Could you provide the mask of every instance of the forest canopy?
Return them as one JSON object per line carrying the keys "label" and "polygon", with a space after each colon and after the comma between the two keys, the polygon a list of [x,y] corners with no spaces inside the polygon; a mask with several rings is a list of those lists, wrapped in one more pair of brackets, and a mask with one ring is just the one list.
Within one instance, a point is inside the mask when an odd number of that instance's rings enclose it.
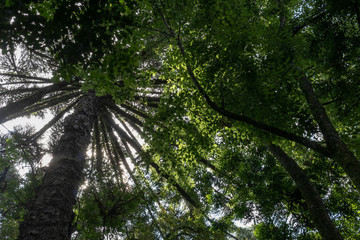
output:
{"label": "forest canopy", "polygon": [[[357,239],[360,233],[360,166],[359,157],[360,83],[360,4],[355,0],[272,0],[182,1],[160,0],[88,0],[84,1],[62,0],[6,0],[0,4],[0,124],[22,117],[44,118],[47,113],[53,117],[38,130],[30,126],[19,126],[0,136],[0,234],[5,239],[282,239]],[[50,154],[53,158],[48,166],[42,165],[43,154]],[[19,166],[27,166],[27,174],[19,173]]]}

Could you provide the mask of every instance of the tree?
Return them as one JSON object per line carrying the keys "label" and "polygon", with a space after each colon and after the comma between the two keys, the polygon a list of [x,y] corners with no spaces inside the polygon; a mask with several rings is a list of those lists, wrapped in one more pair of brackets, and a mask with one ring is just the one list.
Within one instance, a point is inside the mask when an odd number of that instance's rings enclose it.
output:
{"label": "tree", "polygon": [[[349,151],[345,143],[343,143],[331,122],[324,108],[321,104],[316,95],[310,82],[308,77],[299,66],[295,64],[294,59],[299,61],[301,56],[297,56],[295,51],[289,57],[288,55],[282,70],[278,77],[277,73],[278,72],[272,73],[277,77],[281,78],[285,71],[289,72],[284,77],[288,78],[290,83],[294,82],[294,84],[299,86],[305,97],[305,102],[313,116],[313,120],[318,124],[318,130],[321,134],[327,146],[321,146],[321,142],[317,142],[281,129],[265,122],[261,122],[253,117],[249,116],[245,113],[238,113],[240,110],[228,110],[225,108],[226,100],[224,96],[215,96],[222,102],[221,105],[215,101],[211,100],[205,88],[202,87],[199,82],[193,71],[187,56],[186,49],[180,37],[176,35],[174,28],[170,26],[162,12],[160,10],[160,16],[164,24],[164,28],[167,28],[168,34],[174,38],[179,48],[178,52],[182,58],[185,58],[185,70],[189,75],[192,82],[199,92],[204,98],[207,103],[212,109],[226,117],[233,120],[243,122],[261,130],[305,146],[337,161],[342,166],[356,186],[357,184],[358,172],[359,163],[354,154]],[[249,62],[248,66],[243,66],[249,68],[250,75],[251,79],[258,77],[260,79],[258,84],[260,84],[263,79],[261,74],[268,76],[272,76],[266,71],[274,71],[272,64],[266,65],[261,68],[256,69],[256,64],[267,64],[267,60],[259,63],[255,61]],[[279,45],[286,49],[278,52],[279,56],[268,56],[267,53],[259,53],[254,49],[254,53],[262,54],[266,57],[272,57],[271,62],[274,57],[281,57],[281,54],[290,54],[286,50],[287,45],[293,44],[296,47],[297,42],[293,41],[291,34],[293,32],[285,32],[284,27],[280,24],[280,30],[276,30],[275,33],[279,31],[280,37],[285,39]],[[280,15],[279,17],[281,21],[285,10],[278,6],[270,6],[270,10],[278,11]],[[215,34],[214,40],[218,48],[225,47],[222,51],[226,51],[227,47],[221,45],[223,39],[217,39]],[[199,75],[202,73],[209,75],[208,71],[212,71],[213,64],[207,64],[210,69],[199,70]],[[252,92],[254,88],[261,94],[261,90],[264,91],[263,87],[254,85],[252,87]],[[190,46],[193,41],[199,41],[196,35],[192,38],[187,36],[190,40]],[[225,86],[221,87],[221,83],[218,85],[222,92],[227,90]],[[265,92],[264,94],[270,95],[265,97],[271,98],[273,93]],[[195,58],[197,57],[196,53],[188,52]],[[347,30],[355,34],[356,29],[351,29]],[[344,77],[351,77],[342,71],[340,74],[344,74]],[[309,56],[305,56],[305,60],[310,61]],[[329,17],[338,17],[337,15],[332,16],[330,11]],[[287,86],[287,91],[291,90],[291,86]],[[205,48],[197,48],[196,50],[200,51]],[[303,134],[309,134],[310,130],[306,129],[308,131]],[[257,71],[264,71],[265,73],[257,73]],[[249,7],[248,11],[255,11]],[[215,21],[211,17],[209,21]],[[270,41],[274,41],[278,39],[270,39]],[[194,26],[195,28],[197,26],[195,21]],[[300,111],[291,110],[297,113]],[[211,14],[211,9],[210,11],[206,14]],[[210,22],[209,24],[216,24],[216,22],[214,23]],[[230,34],[232,34],[233,29],[231,29]],[[225,60],[221,64],[225,65]],[[281,107],[281,102],[277,102]],[[242,75],[238,75],[237,77],[242,77]],[[344,52],[345,55],[350,53]],[[314,64],[316,64],[316,60],[314,60]],[[236,92],[233,88],[232,92]],[[292,77],[294,80],[290,81]],[[237,79],[230,79],[236,81]],[[201,68],[202,64],[198,67]],[[357,16],[351,16],[354,18]],[[256,27],[260,27],[257,24]],[[271,42],[267,44],[273,44]],[[218,55],[217,58],[221,58]],[[246,82],[246,76],[244,76]],[[259,29],[264,29],[264,27]],[[224,93],[219,94],[223,95]]]}
{"label": "tree", "polygon": [[[166,34],[179,49],[174,49],[170,44],[166,66],[176,77],[174,84],[181,87],[174,90],[182,99],[181,103],[186,110],[177,110],[195,122],[201,122],[215,112],[230,120],[225,126],[237,127],[243,131],[251,131],[257,144],[279,143],[279,137],[303,146],[334,160],[342,167],[354,184],[358,186],[359,161],[355,155],[356,147],[349,151],[349,147],[340,137],[339,130],[336,130],[329,116],[316,95],[310,80],[310,74],[318,82],[326,82],[327,78],[340,77],[342,84],[353,85],[353,71],[349,76],[345,63],[357,65],[350,46],[359,47],[354,41],[358,35],[358,24],[356,20],[358,13],[342,7],[340,11],[333,9],[331,3],[324,2],[319,11],[318,3],[310,3],[278,2],[268,3],[229,2],[225,4],[215,1],[208,3],[187,1],[182,3],[173,3],[163,1],[153,4],[153,11],[157,13],[153,21],[160,30]],[[343,54],[339,59],[332,59],[338,66],[333,63],[324,64],[320,58],[323,47],[316,57],[310,53],[312,44],[324,41],[320,35],[325,31],[318,27],[326,22],[333,28],[326,27],[326,31],[342,32],[342,39],[347,45],[343,45],[344,49],[334,48]],[[332,223],[315,188],[312,200],[318,199],[324,214],[322,220],[315,220],[321,218],[321,214],[311,213],[313,221],[323,237],[327,239],[342,239]],[[276,153],[272,151],[293,178],[300,190],[306,182],[298,182],[292,173],[296,168],[302,171],[296,163],[288,169]],[[337,113],[345,102],[351,102],[353,97],[342,96],[338,106],[330,99]],[[199,107],[191,103],[199,104],[199,95],[203,98],[207,106],[213,112],[199,111]],[[309,207],[316,204],[306,197],[307,191],[301,191]],[[353,131],[358,127],[347,121],[347,127]],[[243,130],[244,126],[233,122],[240,122],[252,126],[247,130]],[[317,30],[316,37],[309,37],[309,32]],[[334,88],[323,88],[323,92],[332,92]],[[327,230],[321,230],[325,222],[329,222]],[[356,24],[351,26],[344,23],[345,19]],[[178,9],[183,9],[183,14],[175,14]],[[339,39],[324,39],[335,42]],[[304,71],[311,67],[311,73]],[[313,185],[308,181],[308,189]],[[180,143],[187,146],[190,142]],[[193,92],[194,87],[199,94]],[[347,133],[343,132],[345,139]],[[335,232],[327,235],[331,231]]]}
{"label": "tree", "polygon": [[[70,50],[58,48],[58,38],[68,46],[66,35],[61,29],[61,35],[53,35],[53,28],[65,14],[74,12],[68,12],[63,9],[72,10],[74,6],[60,3],[58,12],[42,12],[44,6],[34,4],[26,5],[21,1],[4,8],[13,15],[5,16],[6,21],[3,30],[11,39],[3,38],[5,56],[2,63],[5,67],[6,72],[1,73],[3,77],[2,94],[6,103],[0,110],[2,122],[30,114],[42,115],[45,109],[51,109],[55,114],[54,118],[41,129],[32,135],[29,142],[35,141],[50,128],[73,109],[75,110],[65,118],[59,129],[62,133],[54,133],[52,147],[53,158],[37,191],[34,199],[29,205],[27,215],[21,225],[19,239],[47,239],[51,238],[68,239],[74,231],[71,224],[74,218],[72,211],[79,186],[82,181],[84,168],[86,164],[86,149],[92,137],[96,157],[92,159],[91,170],[96,172],[95,179],[101,182],[104,177],[104,167],[108,164],[112,165],[107,171],[113,171],[117,180],[127,177],[121,171],[120,164],[132,175],[132,170],[125,156],[132,156],[131,151],[135,150],[139,156],[143,151],[139,142],[135,140],[134,134],[142,134],[143,119],[147,117],[158,104],[159,98],[158,90],[165,81],[154,79],[146,79],[146,84],[142,82],[142,76],[135,77],[131,70],[135,61],[129,57],[134,52],[125,45],[126,37],[122,32],[123,41],[114,47],[113,43],[103,46],[113,50],[108,54],[92,58],[94,49],[85,48],[74,57]],[[179,183],[171,179],[163,168],[143,155],[144,160],[134,159],[133,165],[144,172],[145,166],[151,166],[159,177],[166,179],[191,205],[196,204]],[[98,15],[98,11],[93,12],[95,6],[85,6],[85,24],[79,19],[79,28],[87,28],[87,19],[92,14]],[[23,35],[21,28],[24,24],[25,31],[32,29],[34,22],[42,26],[35,33],[36,37]],[[43,77],[32,76],[36,70],[52,72],[55,76],[51,79]],[[23,50],[20,61],[16,60],[15,50]],[[129,7],[125,4],[116,11],[127,13]],[[116,10],[110,4],[101,14]],[[89,44],[88,39],[78,38],[77,45],[84,41]],[[83,34],[74,29],[74,37]],[[107,217],[102,212],[103,208],[99,207],[101,217]],[[37,10],[41,12],[41,17],[36,17]],[[40,62],[47,65],[39,69]],[[96,48],[102,48],[101,41]],[[120,96],[115,99],[110,94]],[[104,220],[104,230],[108,222]],[[44,46],[38,44],[44,40]],[[207,228],[203,223],[201,228]],[[60,28],[67,28],[66,24]],[[96,90],[96,95],[91,89]]]}
{"label": "tree", "polygon": [[[36,139],[75,105],[77,110],[66,118],[69,123],[54,150],[58,154],[61,145],[68,149],[74,146],[63,141],[75,133],[79,136],[72,140],[84,142],[77,150],[84,153],[92,129],[95,156],[91,165],[97,181],[103,178],[104,155],[117,177],[121,161],[136,185],[149,181],[147,188],[176,189],[189,205],[183,216],[193,219],[200,215],[199,228],[227,234],[236,239],[234,220],[244,218],[255,221],[255,235],[259,238],[313,238],[321,236],[326,239],[343,239],[336,227],[343,226],[339,232],[345,237],[355,236],[356,216],[358,206],[359,166],[356,136],[358,111],[348,111],[358,107],[357,56],[359,27],[358,12],[344,4],[338,4],[331,1],[226,1],[180,1],[89,1],[85,3],[48,1],[35,3],[31,1],[8,1],[4,9],[1,40],[3,52],[7,53],[6,89],[2,92],[8,102],[0,111],[4,120],[28,114],[72,100],[72,105],[64,104],[56,117],[32,138]],[[15,64],[14,51],[19,44],[26,48],[31,59],[39,59],[52,69],[54,76],[52,80],[33,75],[30,70]],[[172,225],[166,232],[162,226],[160,213],[153,215],[158,237],[178,237],[174,230],[193,238],[201,236],[197,228],[190,228],[185,220],[181,226]],[[94,191],[95,195],[83,206],[96,202],[105,233],[108,215],[100,196],[107,193]],[[142,178],[138,181],[126,161],[126,157],[131,158],[131,148],[141,154],[141,162],[134,156],[133,164]],[[133,131],[144,137],[148,145],[146,153],[133,135]],[[82,165],[84,154],[75,154],[71,166]],[[91,100],[98,110],[91,113],[82,101]],[[90,119],[74,125],[70,119],[88,115]],[[65,222],[71,222],[71,208],[69,203]],[[155,183],[158,177],[165,178],[169,184]],[[173,206],[182,201],[168,199],[166,203]],[[64,225],[58,229],[69,236],[68,227]],[[75,190],[81,178],[70,182]],[[216,213],[218,220],[214,221],[209,213]],[[55,179],[53,173],[47,175],[44,179]],[[113,115],[122,116],[114,122]],[[133,238],[139,234],[134,227]],[[160,203],[156,203],[157,209],[163,209]],[[138,223],[146,220],[140,215]],[[150,166],[153,170],[151,174],[146,170]],[[54,171],[55,162],[48,171]],[[119,126],[123,119],[128,123]],[[339,200],[345,195],[345,203]],[[8,88],[15,83],[16,89]],[[39,202],[39,208],[46,205]],[[71,196],[70,203],[76,198]]]}
{"label": "tree", "polygon": [[[4,135],[1,135],[0,142],[0,161],[1,177],[0,182],[1,186],[0,199],[0,220],[1,218],[0,235],[5,239],[17,239],[19,223],[25,214],[24,207],[33,196],[36,188],[39,184],[40,179],[43,174],[40,168],[39,161],[43,153],[43,148],[35,143],[28,144],[27,140],[35,130],[28,126],[23,127],[17,126],[14,131]],[[21,174],[21,170],[28,169],[30,170],[25,174]]]}
{"label": "tree", "polygon": [[[147,116],[138,107],[148,110],[147,106],[124,104],[120,108],[110,97],[97,97],[91,92],[81,93],[78,82],[73,83],[56,83],[42,89],[30,88],[35,93],[30,92],[30,96],[24,97],[17,102],[12,103],[12,109],[23,109],[15,107],[25,102],[30,103],[29,99],[35,96],[43,99],[35,99],[34,104],[29,106],[21,112],[17,112],[15,117],[27,114],[53,106],[57,106],[57,114],[52,120],[36,133],[31,136],[31,141],[35,140],[71,109],[75,106],[75,111],[66,117],[62,125],[63,131],[59,140],[54,144],[53,159],[37,192],[37,198],[29,208],[29,212],[25,220],[20,237],[31,236],[38,238],[58,237],[64,239],[70,236],[72,232],[69,224],[72,220],[72,208],[75,202],[76,193],[82,178],[82,174],[85,163],[87,146],[91,137],[90,132],[94,126],[93,142],[96,147],[96,158],[92,169],[97,171],[96,178],[102,178],[103,164],[111,164],[111,170],[115,172],[115,177],[120,178],[120,164],[127,164],[123,152],[131,151],[130,146],[138,153],[142,152],[140,144],[134,140],[133,131],[141,133],[142,122],[138,115]],[[117,116],[120,124],[126,119],[128,126],[118,127],[112,118],[111,111]],[[155,163],[150,162],[150,166],[154,167],[156,171],[164,177],[169,178],[161,168]],[[187,200],[191,199],[178,183],[171,183],[184,195]],[[109,163],[103,162],[102,148],[105,148],[110,159]],[[54,223],[50,226],[59,226],[58,231],[53,228],[46,230],[43,225],[49,225],[50,219]],[[4,111],[7,115],[2,115],[6,120],[14,118],[11,111]],[[124,141],[120,144],[115,142],[119,136]],[[67,85],[69,89],[58,88],[59,85]],[[2,93],[10,93],[14,98],[14,91],[10,90]],[[38,235],[34,234],[36,228],[40,229]],[[35,92],[44,92],[43,97]],[[63,103],[64,100],[69,101],[67,105]],[[129,166],[126,170],[132,172]],[[112,144],[108,147],[109,139]],[[6,110],[9,105],[1,109]],[[113,133],[110,131],[115,131],[118,136]],[[43,219],[40,223],[35,221]],[[49,210],[44,210],[45,205]],[[139,162],[134,164],[138,166]],[[66,212],[68,216],[64,217]],[[100,131],[102,135],[101,140]]]}

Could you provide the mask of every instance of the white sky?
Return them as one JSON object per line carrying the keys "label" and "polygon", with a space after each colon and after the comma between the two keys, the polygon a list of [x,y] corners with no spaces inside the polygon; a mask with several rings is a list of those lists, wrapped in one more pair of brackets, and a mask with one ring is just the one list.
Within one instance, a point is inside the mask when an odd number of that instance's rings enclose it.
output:
{"label": "white sky", "polygon": [[[0,134],[5,134],[9,132],[7,131],[13,131],[15,126],[21,125],[20,126],[30,125],[35,127],[35,131],[37,131],[41,129],[44,125],[52,119],[53,115],[49,113],[46,113],[44,119],[37,117],[33,116],[29,117],[23,117],[19,118],[0,124]],[[45,154],[43,158],[41,160],[41,165],[44,166],[48,165],[51,159],[51,155],[49,154]],[[47,140],[48,132],[45,132],[43,136],[45,137],[41,139],[40,143],[47,145]]]}

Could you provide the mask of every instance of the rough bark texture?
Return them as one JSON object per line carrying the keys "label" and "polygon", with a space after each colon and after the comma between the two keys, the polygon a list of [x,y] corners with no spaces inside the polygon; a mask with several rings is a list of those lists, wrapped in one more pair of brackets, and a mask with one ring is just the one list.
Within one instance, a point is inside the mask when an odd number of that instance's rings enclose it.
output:
{"label": "rough bark texture", "polygon": [[352,152],[348,149],[346,144],[342,141],[336,130],[332,124],[324,108],[318,100],[310,82],[304,75],[300,81],[300,85],[303,92],[305,96],[307,102],[316,121],[317,122],[326,142],[328,150],[334,160],[340,164],[340,165],[348,175],[359,190],[360,188],[360,162]]}
{"label": "rough bark texture", "polygon": [[338,231],[329,216],[327,211],[317,190],[303,169],[301,169],[295,161],[295,160],[290,157],[279,147],[275,145],[269,145],[268,148],[270,152],[274,155],[283,167],[284,167],[296,184],[306,202],[309,211],[313,222],[319,232],[324,239],[329,240],[339,240],[343,238]]}
{"label": "rough bark texture", "polygon": [[89,143],[90,135],[95,117],[95,95],[90,93],[79,101],[74,113],[70,115],[65,119],[64,128],[64,133],[59,142],[48,169],[38,190],[35,198],[33,202],[29,204],[29,209],[24,221],[21,225],[19,239],[24,240],[50,240],[48,239],[63,240],[70,239],[71,231],[71,223],[73,219],[73,207],[78,188],[81,182],[82,176],[82,171],[84,166],[86,149]]}

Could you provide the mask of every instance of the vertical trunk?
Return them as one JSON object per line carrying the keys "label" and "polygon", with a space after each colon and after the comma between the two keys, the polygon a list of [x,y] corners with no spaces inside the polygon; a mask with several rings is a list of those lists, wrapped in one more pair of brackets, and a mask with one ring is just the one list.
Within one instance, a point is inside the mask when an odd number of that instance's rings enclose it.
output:
{"label": "vertical trunk", "polygon": [[283,167],[284,167],[296,184],[305,200],[311,216],[313,222],[323,239],[330,240],[339,240],[343,239],[330,218],[327,211],[317,190],[303,169],[301,169],[295,161],[290,157],[279,147],[275,145],[269,145],[268,148],[270,152],[274,155]]}
{"label": "vertical trunk", "polygon": [[300,80],[300,86],[305,96],[307,102],[316,121],[317,122],[326,142],[329,151],[335,161],[337,161],[360,191],[360,163],[353,153],[349,150],[344,142],[340,138],[336,130],[332,124],[324,108],[318,100],[310,82],[304,75]]}
{"label": "vertical trunk", "polygon": [[71,223],[73,219],[73,207],[78,188],[82,178],[82,173],[85,161],[86,149],[89,143],[90,135],[95,117],[95,95],[90,93],[83,97],[75,109],[75,112],[66,118],[64,124],[64,133],[60,140],[56,149],[49,167],[37,192],[34,201],[29,204],[29,209],[24,221],[21,225],[19,239],[26,240],[43,240],[54,239],[63,240],[70,239],[71,231]]}

